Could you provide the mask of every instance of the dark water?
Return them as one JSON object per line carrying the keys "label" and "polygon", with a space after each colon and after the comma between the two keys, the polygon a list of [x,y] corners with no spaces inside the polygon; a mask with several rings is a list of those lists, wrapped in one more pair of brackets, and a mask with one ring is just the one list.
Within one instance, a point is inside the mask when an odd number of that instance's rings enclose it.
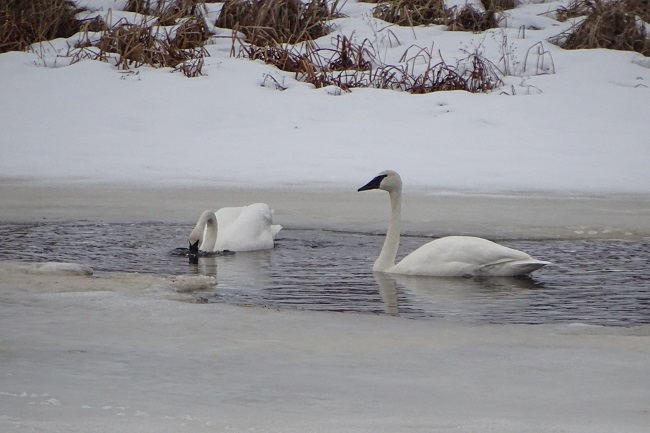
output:
{"label": "dark water", "polygon": [[[555,265],[536,271],[530,279],[502,278],[478,279],[448,278],[398,277],[375,275],[370,270],[383,242],[384,236],[319,230],[282,230],[274,250],[202,257],[197,265],[190,264],[185,254],[188,226],[156,223],[110,224],[72,222],[68,223],[0,224],[0,260],[45,261],[63,261],[87,264],[97,271],[133,271],[166,275],[199,274],[216,276],[218,283],[214,292],[196,294],[198,301],[267,306],[273,308],[289,308],[397,315],[420,319],[432,318],[479,323],[555,323],[572,322],[617,326],[650,324],[650,239],[631,241],[603,240],[570,240],[500,241],[505,245],[523,250],[538,258],[552,261]],[[403,237],[400,253],[410,252],[430,239],[421,237]]]}

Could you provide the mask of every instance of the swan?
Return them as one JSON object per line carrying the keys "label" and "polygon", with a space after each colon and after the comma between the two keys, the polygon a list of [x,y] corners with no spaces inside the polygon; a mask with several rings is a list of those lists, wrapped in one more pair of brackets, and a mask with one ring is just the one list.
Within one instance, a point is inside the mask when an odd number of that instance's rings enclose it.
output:
{"label": "swan", "polygon": [[200,251],[206,252],[225,251],[251,251],[269,249],[273,248],[275,237],[282,227],[273,223],[273,211],[266,203],[256,203],[247,206],[222,208],[215,212],[208,210],[203,211],[189,236],[190,254],[196,254]]}
{"label": "swan", "polygon": [[523,252],[503,246],[482,238],[467,236],[448,236],[431,241],[417,249],[396,264],[395,260],[399,245],[400,231],[402,183],[400,175],[396,171],[388,170],[379,174],[364,186],[360,187],[358,191],[380,189],[388,192],[391,204],[391,216],[385,240],[380,254],[373,267],[373,271],[409,275],[448,277],[453,276],[518,276],[527,274],[551,262],[538,260]]}

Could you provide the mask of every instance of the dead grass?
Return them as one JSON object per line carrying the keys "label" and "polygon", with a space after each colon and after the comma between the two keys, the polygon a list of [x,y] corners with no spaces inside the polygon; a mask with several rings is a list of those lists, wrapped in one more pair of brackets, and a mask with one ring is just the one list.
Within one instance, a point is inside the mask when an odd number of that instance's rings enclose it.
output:
{"label": "dead grass", "polygon": [[198,16],[206,0],[128,0],[124,10],[137,13],[159,17],[159,25],[173,25],[180,19],[192,16]]}
{"label": "dead grass", "polygon": [[191,17],[184,19],[177,28],[173,42],[176,47],[180,49],[193,49],[203,47],[211,35],[203,18],[192,16]]}
{"label": "dead grass", "polygon": [[459,63],[462,65],[462,75],[466,83],[467,90],[473,93],[486,93],[504,84],[498,73],[498,68],[490,61],[485,58],[478,49],[466,56],[468,57]]}
{"label": "dead grass", "polygon": [[585,16],[589,14],[595,10],[596,5],[600,4],[600,0],[591,1],[585,0],[576,0],[571,3],[567,6],[563,6],[559,7],[556,11],[556,16],[558,20],[562,22],[575,17]]}
{"label": "dead grass", "polygon": [[205,2],[201,0],[129,0],[125,10],[158,17],[157,23],[146,19],[137,24],[118,22],[113,27],[100,29],[104,32],[98,42],[92,43],[87,33],[94,31],[90,27],[100,25],[92,23],[84,29],[85,35],[77,45],[73,62],[83,58],[113,62],[120,70],[128,70],[145,65],[157,68],[169,67],[189,77],[201,76],[204,60],[208,53],[204,46],[210,35],[206,24],[199,11]]}
{"label": "dead grass", "polygon": [[[110,29],[101,18],[80,21],[75,18],[76,10],[74,2],[67,0],[4,0],[0,4],[0,52],[28,49],[33,43],[62,37],[67,38],[80,32],[79,42],[68,50],[72,63],[84,59],[90,59],[114,62],[119,69],[131,69],[145,64],[155,67],[171,67],[189,76],[202,75],[203,57],[208,55],[204,45],[210,35],[203,19],[199,13],[205,2],[201,0],[129,0],[127,7],[131,11],[158,16],[158,25],[154,26],[145,22],[138,24],[119,22]],[[161,26],[165,24],[176,26],[172,32]],[[101,31],[101,38],[89,36]]]}
{"label": "dead grass", "polygon": [[2,0],[0,4],[0,52],[17,51],[24,50],[36,42],[45,41],[61,37],[68,37],[78,32],[81,24],[75,19],[76,7],[71,0]]}
{"label": "dead grass", "polygon": [[371,69],[371,59],[375,54],[365,45],[366,41],[360,45],[352,43],[348,37],[338,35],[335,49],[328,49],[320,48],[314,41],[306,42],[302,48],[288,45],[281,45],[259,47],[255,45],[241,44],[240,56],[255,60],[260,60],[273,65],[282,70],[294,73],[297,80],[308,82],[319,88],[335,84],[345,90],[360,86],[354,80],[342,78],[346,76],[351,77],[350,71],[366,71]]}
{"label": "dead grass", "polygon": [[492,12],[510,10],[515,8],[516,4],[515,0],[481,0],[481,4],[482,3],[486,11],[494,11]]}
{"label": "dead grass", "polygon": [[485,13],[472,5],[456,6],[447,9],[443,0],[391,0],[377,5],[373,11],[373,16],[391,23],[403,26],[432,25],[446,25],[452,31],[482,31],[498,26],[498,21],[495,13],[508,0],[493,0],[489,2],[490,7],[486,6]]}
{"label": "dead grass", "polygon": [[[461,90],[473,93],[483,93],[488,92],[503,84],[498,75],[498,70],[493,63],[487,60],[478,49],[468,54],[466,58],[462,59],[455,65],[448,64],[439,53],[435,56],[432,49],[416,47],[412,47],[402,55],[402,66],[397,68],[398,76],[401,76],[399,90],[404,90],[416,94],[422,94],[443,91]],[[418,72],[416,65],[427,64],[423,71]],[[410,55],[413,49],[417,50],[414,55]],[[395,71],[395,67],[391,65],[389,69]]]}
{"label": "dead grass", "polygon": [[480,32],[492,28],[498,27],[498,23],[495,12],[492,10],[481,11],[470,5],[466,5],[461,8],[453,7],[455,8],[448,9],[448,17],[445,23],[450,31],[465,31]]}
{"label": "dead grass", "polygon": [[[472,92],[487,92],[502,84],[495,67],[478,52],[472,53],[455,66],[450,65],[441,59],[436,61],[432,50],[415,47],[408,48],[398,65],[390,65],[380,62],[375,49],[369,40],[365,39],[360,43],[353,42],[354,38],[338,36],[332,49],[320,48],[313,40],[300,47],[289,45],[260,47],[233,40],[240,46],[239,56],[272,64],[282,70],[293,73],[297,80],[309,83],[318,88],[329,86],[335,86],[345,91],[355,88],[373,88],[405,91],[414,94],[421,94],[449,90],[462,90]],[[277,84],[275,88],[283,88]]]}
{"label": "dead grass", "polygon": [[247,42],[260,46],[271,46],[284,43],[297,43],[303,41],[316,39],[329,33],[330,29],[326,21],[339,16],[338,0],[331,2],[324,0],[314,0],[307,2],[299,0],[226,0],[215,25],[219,27],[228,28],[241,32],[246,35]]}
{"label": "dead grass", "polygon": [[602,48],[635,51],[650,57],[650,35],[646,29],[639,20],[650,21],[650,0],[618,0],[614,1],[590,0],[578,0],[562,10],[558,10],[558,18],[567,19],[573,17],[586,15],[585,19],[575,26],[551,41],[566,49],[579,49]]}
{"label": "dead grass", "polygon": [[373,17],[401,26],[436,25],[445,24],[448,14],[447,10],[444,5],[444,0],[393,0],[378,4],[373,11]]}
{"label": "dead grass", "polygon": [[176,33],[168,33],[157,26],[138,24],[119,23],[106,31],[94,46],[95,50],[90,49],[86,46],[77,46],[85,52],[83,58],[107,61],[112,58],[119,69],[126,70],[146,65],[154,67],[170,67],[182,72],[189,77],[194,77],[202,74],[203,58],[208,55],[203,45],[206,39],[202,39],[206,25],[192,18],[178,26]]}

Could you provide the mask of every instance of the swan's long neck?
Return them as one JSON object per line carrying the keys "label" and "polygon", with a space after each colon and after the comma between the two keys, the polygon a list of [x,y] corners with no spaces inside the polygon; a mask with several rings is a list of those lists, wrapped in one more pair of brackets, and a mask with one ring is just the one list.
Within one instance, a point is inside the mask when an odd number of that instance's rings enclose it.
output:
{"label": "swan's long neck", "polygon": [[200,248],[201,250],[210,252],[214,251],[217,239],[217,235],[218,233],[216,216],[213,213],[207,221],[204,234],[204,238],[202,244]]}
{"label": "swan's long neck", "polygon": [[203,251],[212,252],[216,244],[218,232],[218,226],[216,216],[212,211],[204,211],[200,217],[195,227],[190,234],[190,244],[199,239],[199,250]]}
{"label": "swan's long neck", "polygon": [[387,271],[395,265],[395,261],[399,246],[400,236],[401,202],[401,189],[397,189],[389,192],[391,207],[391,214],[385,240],[380,254],[373,267],[373,271]]}

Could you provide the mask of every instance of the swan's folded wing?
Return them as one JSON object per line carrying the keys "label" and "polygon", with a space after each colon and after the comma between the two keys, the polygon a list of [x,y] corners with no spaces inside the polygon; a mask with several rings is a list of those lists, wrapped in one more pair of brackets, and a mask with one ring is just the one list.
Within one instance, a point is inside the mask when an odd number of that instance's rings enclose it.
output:
{"label": "swan's folded wing", "polygon": [[279,231],[278,227],[272,225],[273,214],[270,208],[265,203],[256,203],[247,206],[236,208],[222,208],[217,213],[219,228],[219,234],[216,247],[217,250],[248,251],[269,249],[274,247],[274,240],[273,236]]}
{"label": "swan's folded wing", "polygon": [[463,236],[449,236],[432,241],[422,246],[407,256],[393,268],[391,272],[413,275],[444,276],[463,276],[467,275],[482,276],[505,276],[524,275],[549,263],[537,260],[525,253],[493,242],[482,238]]}
{"label": "swan's folded wing", "polygon": [[274,210],[270,208],[267,204],[263,203],[258,203],[248,206],[255,209],[259,212],[260,218],[263,219],[268,227],[269,233],[274,240],[276,236],[282,228],[282,225],[273,224]]}
{"label": "swan's folded wing", "polygon": [[248,207],[244,206],[245,207],[224,207],[219,209],[215,212],[218,222],[219,230],[225,230],[239,218],[242,213]]}
{"label": "swan's folded wing", "polygon": [[522,276],[530,273],[540,268],[550,264],[550,262],[531,259],[533,260],[504,260],[497,262],[484,265],[477,269],[476,276]]}

